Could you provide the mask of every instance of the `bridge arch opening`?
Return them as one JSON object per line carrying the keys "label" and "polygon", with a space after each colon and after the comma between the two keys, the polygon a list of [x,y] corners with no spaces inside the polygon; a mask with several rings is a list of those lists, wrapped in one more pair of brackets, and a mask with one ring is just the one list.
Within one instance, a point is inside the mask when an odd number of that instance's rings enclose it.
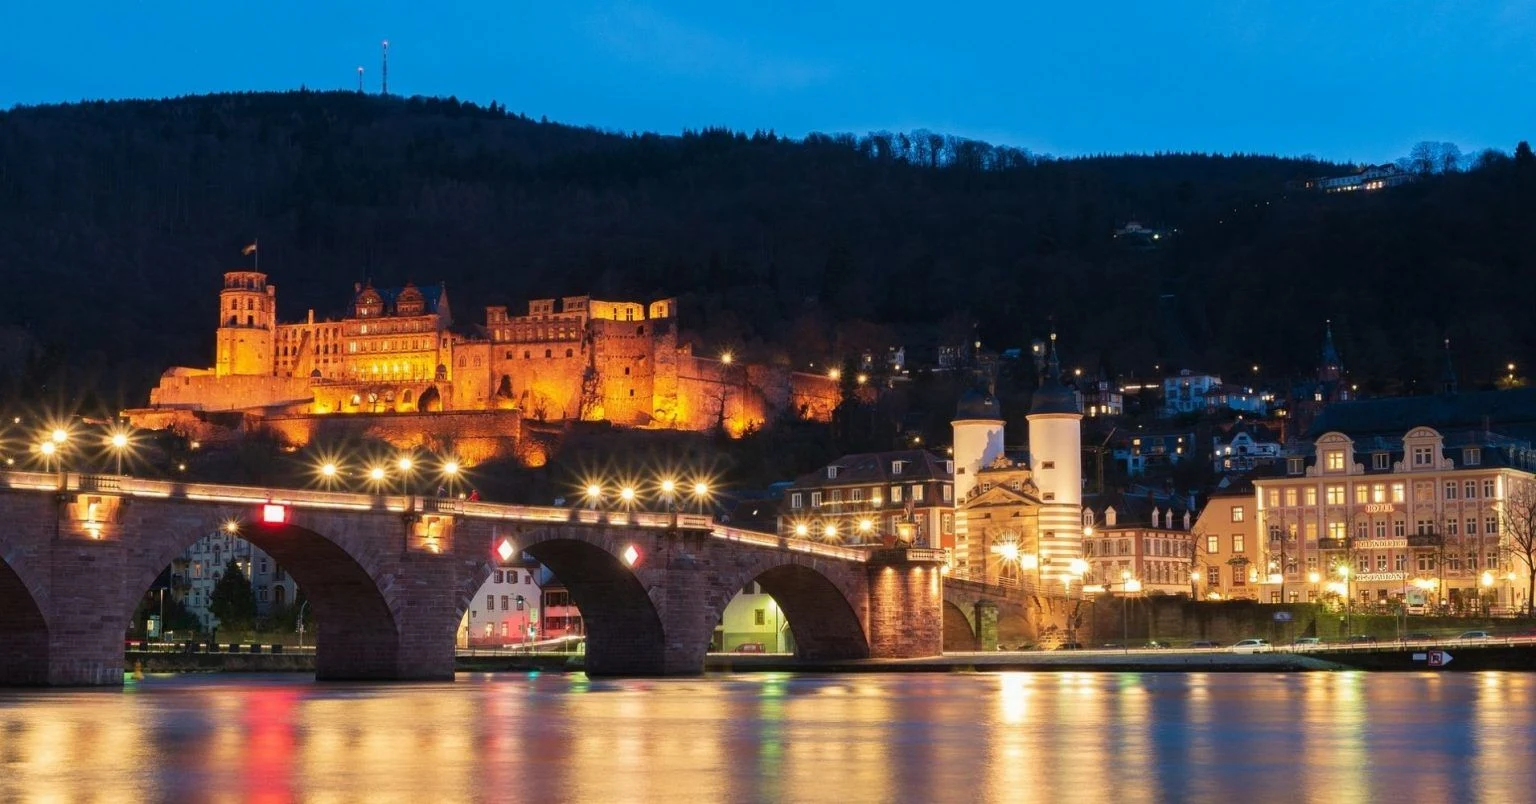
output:
{"label": "bridge arch opening", "polygon": [[[752,578],[744,587],[751,585],[770,597],[790,632],[788,645],[798,658],[820,661],[869,658],[870,648],[866,633],[858,614],[843,590],[822,572],[801,564],[784,564],[766,569]],[[723,606],[718,622],[723,622],[729,599]],[[739,588],[731,600],[741,593]]]}
{"label": "bridge arch opening", "polygon": [[[166,555],[156,556],[137,579],[130,577],[129,638],[147,637],[142,611],[153,610],[161,593],[195,615],[201,626],[193,641],[276,643],[294,644],[296,623],[302,614],[306,627],[304,644],[314,646],[317,679],[390,679],[398,676],[400,661],[400,635],[394,615],[377,581],[356,557],[325,534],[289,524],[274,525],[246,522],[233,529],[214,522],[195,530],[192,538],[173,540]],[[209,617],[213,597],[232,562],[249,586],[255,614],[250,622],[218,623]],[[185,641],[179,630],[174,641]]]}
{"label": "bridge arch opening", "polygon": [[974,651],[979,649],[979,640],[971,620],[957,604],[945,598],[943,605],[943,648],[944,652],[963,651]]}
{"label": "bridge arch opening", "polygon": [[530,544],[522,551],[549,570],[568,590],[571,601],[580,612],[586,635],[585,669],[588,675],[628,675],[661,674],[667,671],[665,656],[666,641],[660,617],[640,579],[613,553],[599,546],[578,539],[556,538]]}
{"label": "bridge arch opening", "polygon": [[49,629],[40,608],[31,592],[14,568],[0,557],[0,686],[45,684],[48,680]]}

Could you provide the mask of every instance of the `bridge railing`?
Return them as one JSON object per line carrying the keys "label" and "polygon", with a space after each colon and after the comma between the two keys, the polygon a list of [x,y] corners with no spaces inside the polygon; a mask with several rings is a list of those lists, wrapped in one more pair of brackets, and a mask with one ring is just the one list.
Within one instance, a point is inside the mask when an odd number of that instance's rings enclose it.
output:
{"label": "bridge railing", "polygon": [[762,532],[740,529],[717,524],[712,527],[713,537],[730,541],[782,549],[850,561],[863,562],[868,561],[868,553],[864,549],[840,545],[834,545]]}

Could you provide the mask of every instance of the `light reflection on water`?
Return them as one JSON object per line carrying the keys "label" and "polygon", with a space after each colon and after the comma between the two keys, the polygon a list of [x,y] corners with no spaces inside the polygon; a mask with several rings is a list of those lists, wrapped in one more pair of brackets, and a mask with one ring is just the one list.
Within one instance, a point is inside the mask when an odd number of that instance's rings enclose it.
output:
{"label": "light reflection on water", "polygon": [[455,685],[324,685],[291,677],[157,677],[118,691],[0,690],[0,801],[125,801],[216,799],[264,802],[526,800],[565,801],[1124,801],[1526,801],[1536,785],[1529,747],[1536,736],[1536,674],[1249,674],[1009,673],[822,676],[761,674],[678,680],[589,680],[579,675],[462,676]]}

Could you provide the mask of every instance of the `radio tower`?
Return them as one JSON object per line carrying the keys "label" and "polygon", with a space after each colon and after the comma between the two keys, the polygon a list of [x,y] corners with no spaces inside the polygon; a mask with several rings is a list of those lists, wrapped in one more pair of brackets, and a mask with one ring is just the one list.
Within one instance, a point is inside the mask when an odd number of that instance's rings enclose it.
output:
{"label": "radio tower", "polygon": [[389,44],[387,39],[382,41],[381,51],[382,55],[381,60],[382,67],[381,90],[381,94],[387,96],[388,94],[388,50]]}
{"label": "radio tower", "polygon": [[357,90],[360,95],[364,92],[364,67],[358,65],[357,70],[357,75],[358,83]]}

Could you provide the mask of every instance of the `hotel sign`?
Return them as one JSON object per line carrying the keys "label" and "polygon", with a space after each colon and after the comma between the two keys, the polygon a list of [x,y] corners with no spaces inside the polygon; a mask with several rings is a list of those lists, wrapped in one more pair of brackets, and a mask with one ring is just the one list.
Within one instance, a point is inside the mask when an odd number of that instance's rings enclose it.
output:
{"label": "hotel sign", "polygon": [[1409,545],[1407,538],[1397,538],[1395,539],[1372,539],[1358,540],[1354,543],[1357,549],[1382,549],[1405,548]]}
{"label": "hotel sign", "polygon": [[1366,505],[1364,509],[1366,513],[1372,514],[1383,513],[1394,513],[1396,509],[1394,504],[1388,503],[1371,503]]}
{"label": "hotel sign", "polygon": [[1404,572],[1386,572],[1382,573],[1365,573],[1353,576],[1353,579],[1358,582],[1403,581],[1406,576]]}

